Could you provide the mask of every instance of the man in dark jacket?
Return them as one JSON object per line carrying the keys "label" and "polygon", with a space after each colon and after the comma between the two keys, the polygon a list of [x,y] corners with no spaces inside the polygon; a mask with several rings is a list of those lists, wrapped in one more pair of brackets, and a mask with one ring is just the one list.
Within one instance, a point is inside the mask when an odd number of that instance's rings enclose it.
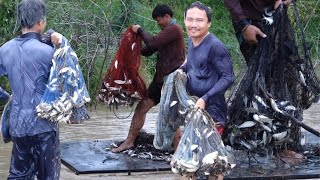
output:
{"label": "man in dark jacket", "polygon": [[224,0],[225,5],[231,13],[233,23],[236,34],[238,40],[240,45],[240,49],[248,65],[250,59],[254,52],[257,46],[258,39],[266,37],[265,33],[261,31],[262,25],[262,20],[264,16],[267,17],[269,12],[270,12],[277,8],[282,3],[286,5],[290,4],[292,0]]}
{"label": "man in dark jacket", "polygon": [[126,141],[117,148],[113,148],[111,152],[120,152],[127,149],[133,147],[136,138],[139,132],[143,126],[145,121],[146,114],[153,106],[157,105],[160,101],[161,93],[161,89],[164,81],[164,77],[179,68],[184,61],[185,57],[185,45],[183,35],[183,31],[181,27],[175,23],[175,19],[173,19],[173,13],[171,9],[166,5],[157,5],[152,12],[152,16],[162,30],[157,35],[153,36],[148,33],[138,25],[135,25],[132,27],[133,31],[139,34],[146,45],[146,47],[142,49],[142,55],[149,56],[156,52],[157,54],[156,71],[153,80],[149,86],[148,91],[148,97],[140,101],[135,110],[132,120],[129,132]]}
{"label": "man in dark jacket", "polygon": [[52,63],[51,61],[53,57],[54,49],[53,47],[41,42],[41,35],[46,27],[45,8],[45,4],[43,0],[22,0],[18,7],[18,22],[22,29],[22,35],[7,42],[0,49],[0,75],[8,77],[12,92],[12,107],[10,117],[10,133],[13,146],[10,168],[8,179],[34,179],[35,175],[39,179],[50,179],[55,180],[59,179],[60,171],[60,152],[58,130],[57,124],[44,119],[38,118],[36,112],[36,106],[39,104],[44,92]]}

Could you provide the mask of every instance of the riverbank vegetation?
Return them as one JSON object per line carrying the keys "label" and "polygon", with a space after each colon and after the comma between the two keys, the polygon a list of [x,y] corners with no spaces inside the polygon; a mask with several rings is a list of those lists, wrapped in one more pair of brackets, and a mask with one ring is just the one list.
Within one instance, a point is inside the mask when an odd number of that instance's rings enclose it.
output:
{"label": "riverbank vegetation", "polygon": [[[157,3],[165,3],[169,5],[173,8],[177,22],[185,29],[183,23],[183,15],[185,8],[195,1],[185,0],[164,0],[160,1],[152,0],[53,0],[47,1],[47,27],[59,32],[69,39],[78,56],[88,88],[93,100],[102,78],[114,57],[119,45],[119,41],[123,32],[130,26],[134,24],[138,24],[151,33],[155,34],[160,31],[156,24],[151,17],[151,12]],[[234,67],[238,79],[244,71],[246,66],[239,49],[238,45],[231,22],[229,13],[224,6],[223,1],[202,0],[202,2],[213,8],[213,19],[210,31],[213,33],[225,43],[231,54]],[[319,76],[320,68],[320,4],[319,0],[301,0],[297,2],[300,15],[300,22],[304,31],[313,62]],[[15,22],[16,8],[18,0],[0,0],[0,45],[18,35],[20,31]],[[141,73],[147,84],[151,81],[155,70],[155,56],[147,58],[143,58],[141,69]],[[294,13],[292,4],[289,9],[290,18],[297,33],[297,39],[300,44],[300,34],[299,28],[294,21]],[[2,87],[9,90],[7,80],[1,77],[0,82]]]}

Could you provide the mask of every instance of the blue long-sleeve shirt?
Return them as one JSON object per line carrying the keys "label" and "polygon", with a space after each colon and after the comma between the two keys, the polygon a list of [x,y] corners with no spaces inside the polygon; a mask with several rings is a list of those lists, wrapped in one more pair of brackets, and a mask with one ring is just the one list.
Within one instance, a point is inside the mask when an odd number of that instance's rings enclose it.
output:
{"label": "blue long-sleeve shirt", "polygon": [[47,83],[51,67],[54,50],[51,46],[40,42],[40,34],[34,33],[27,33],[11,40],[3,45],[0,49],[0,75],[8,77],[12,93],[12,108],[10,118],[10,132],[11,136],[16,137],[31,136],[46,132],[57,131],[57,125],[45,119],[39,119],[36,114],[36,106],[39,104],[45,89],[45,84]]}
{"label": "blue long-sleeve shirt", "polygon": [[227,117],[227,106],[224,95],[228,88],[231,86],[235,79],[232,64],[230,58],[229,52],[224,45],[217,37],[212,34],[208,34],[198,46],[194,46],[191,39],[189,39],[188,48],[188,52],[187,61],[184,68],[187,74],[188,78],[187,85],[187,89],[189,93],[203,99],[206,103],[206,109],[215,121],[219,122],[223,125],[225,125]]}

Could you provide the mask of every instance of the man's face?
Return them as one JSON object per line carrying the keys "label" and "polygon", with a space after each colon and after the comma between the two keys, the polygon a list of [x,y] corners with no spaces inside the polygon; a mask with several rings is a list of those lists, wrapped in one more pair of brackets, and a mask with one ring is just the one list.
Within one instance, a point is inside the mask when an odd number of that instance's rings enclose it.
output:
{"label": "man's face", "polygon": [[185,19],[184,21],[186,28],[187,33],[189,37],[194,38],[201,38],[205,36],[208,32],[211,24],[211,22],[209,22],[205,11],[203,10],[201,10],[196,7],[193,8],[188,10],[187,10]]}
{"label": "man's face", "polygon": [[158,17],[155,19],[158,25],[161,29],[163,29],[169,24],[169,20],[168,16],[171,17],[168,15],[163,16],[165,17]]}

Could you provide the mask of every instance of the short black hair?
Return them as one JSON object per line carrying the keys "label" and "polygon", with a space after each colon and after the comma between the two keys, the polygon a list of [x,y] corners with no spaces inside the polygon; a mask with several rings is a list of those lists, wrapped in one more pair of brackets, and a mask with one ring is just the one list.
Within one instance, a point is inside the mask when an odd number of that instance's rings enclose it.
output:
{"label": "short black hair", "polygon": [[19,3],[18,8],[18,21],[19,25],[23,28],[29,28],[29,29],[40,20],[45,20],[46,12],[45,4],[43,0],[23,0]]}
{"label": "short black hair", "polygon": [[212,12],[211,8],[205,5],[199,1],[197,1],[193,3],[189,6],[185,12],[185,17],[188,10],[193,8],[196,7],[201,10],[205,11],[209,22],[211,22],[212,16]]}
{"label": "short black hair", "polygon": [[169,6],[164,4],[158,4],[154,9],[152,13],[152,18],[155,19],[158,17],[163,17],[167,14],[171,17],[173,17],[173,12]]}

